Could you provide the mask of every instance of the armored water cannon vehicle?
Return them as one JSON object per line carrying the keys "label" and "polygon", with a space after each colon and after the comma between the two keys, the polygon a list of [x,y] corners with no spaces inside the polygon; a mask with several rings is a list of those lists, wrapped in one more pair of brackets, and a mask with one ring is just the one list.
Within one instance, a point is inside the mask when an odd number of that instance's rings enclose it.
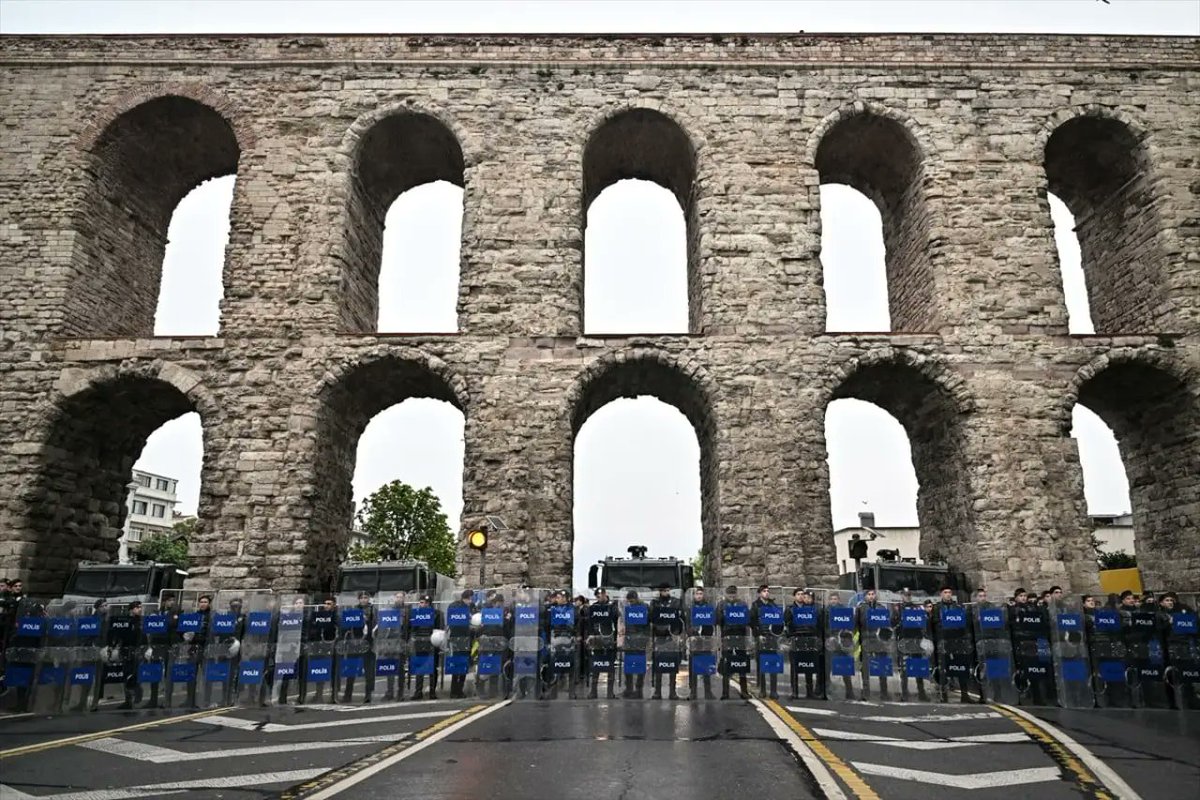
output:
{"label": "armored water cannon vehicle", "polygon": [[454,578],[432,570],[426,562],[417,560],[401,560],[397,561],[359,562],[350,561],[344,562],[339,569],[336,585],[336,594],[343,595],[367,591],[374,598],[382,594],[386,596],[402,591],[408,594],[429,594],[435,603],[442,601],[450,602],[456,598],[457,585]]}
{"label": "armored water cannon vehicle", "polygon": [[588,588],[604,588],[611,594],[623,589],[634,588],[653,590],[665,583],[669,586],[673,595],[677,597],[695,585],[693,568],[690,563],[673,557],[651,558],[646,555],[648,548],[644,546],[632,546],[626,549],[630,554],[629,558],[608,557],[589,567]]}
{"label": "armored water cannon vehicle", "polygon": [[63,593],[63,599],[81,602],[105,599],[112,604],[124,604],[137,600],[146,603],[157,603],[163,590],[181,590],[189,573],[174,564],[158,562],[135,562],[124,564],[84,561],[79,564],[69,578]]}

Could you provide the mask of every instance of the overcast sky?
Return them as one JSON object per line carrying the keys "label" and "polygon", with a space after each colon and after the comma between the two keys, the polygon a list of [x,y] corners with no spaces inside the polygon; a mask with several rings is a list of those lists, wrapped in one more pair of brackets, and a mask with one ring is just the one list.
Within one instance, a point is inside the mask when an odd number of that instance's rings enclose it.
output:
{"label": "overcast sky", "polygon": [[[390,3],[378,2],[97,2],[1,0],[0,31],[9,33],[288,32],[619,32],[960,31],[1177,34],[1200,34],[1200,0],[1170,2],[1114,1],[908,2],[521,2]],[[594,414],[577,437],[575,474],[576,586],[583,586],[587,563],[636,543],[647,544],[652,554],[691,556],[700,547],[699,454],[696,436],[680,412],[651,398],[617,401]],[[677,331],[687,329],[683,217],[668,191],[631,180],[606,190],[588,212],[586,322],[589,332]],[[401,197],[388,215],[381,292],[380,330],[454,331],[462,191],[445,183],[422,186]],[[916,525],[916,483],[905,433],[897,421],[873,405],[847,399],[833,404],[825,418],[832,486],[832,529],[855,524],[859,510],[873,510],[880,525]],[[358,499],[394,477],[436,490],[454,525],[462,509],[463,419],[455,409],[438,401],[412,400],[378,415],[361,438],[353,489]],[[185,198],[172,221],[157,326],[158,333],[216,333],[222,257],[233,178],[212,181]],[[878,212],[868,200],[842,186],[822,187],[823,260],[831,330],[888,330],[888,319]],[[1125,477],[1111,432],[1093,415],[1077,408],[1074,434],[1079,440],[1090,513],[1122,513],[1130,508]],[[137,467],[180,478],[181,511],[194,513],[199,492],[200,428],[194,413],[167,424],[150,438]],[[1052,201],[1072,332],[1091,332],[1078,252],[1065,207]]]}

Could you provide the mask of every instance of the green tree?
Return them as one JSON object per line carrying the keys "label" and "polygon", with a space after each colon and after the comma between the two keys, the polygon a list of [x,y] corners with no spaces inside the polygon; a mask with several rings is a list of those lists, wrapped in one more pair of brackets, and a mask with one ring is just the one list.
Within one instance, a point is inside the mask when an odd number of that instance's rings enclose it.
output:
{"label": "green tree", "polygon": [[352,546],[349,558],[356,561],[377,561],[415,559],[425,561],[433,571],[453,576],[456,568],[455,538],[437,497],[429,487],[417,490],[402,481],[396,480],[384,485],[364,500],[357,516],[359,527],[367,535],[367,543]]}
{"label": "green tree", "polygon": [[691,559],[690,565],[692,566],[694,578],[697,583],[702,582],[704,578],[704,573],[705,557],[702,549]]}
{"label": "green tree", "polygon": [[1133,568],[1137,567],[1137,561],[1136,556],[1126,553],[1122,550],[1118,550],[1113,552],[1100,553],[1098,557],[1099,567],[1103,570]]}
{"label": "green tree", "polygon": [[188,545],[187,540],[175,534],[151,534],[143,539],[137,548],[137,559],[142,560],[169,563],[174,564],[182,568],[186,568],[188,564]]}

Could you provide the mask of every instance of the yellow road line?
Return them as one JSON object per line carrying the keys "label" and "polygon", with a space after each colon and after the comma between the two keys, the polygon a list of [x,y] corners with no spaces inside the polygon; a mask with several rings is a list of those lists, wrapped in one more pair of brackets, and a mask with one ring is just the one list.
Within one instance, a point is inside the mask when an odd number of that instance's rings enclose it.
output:
{"label": "yellow road line", "polygon": [[110,737],[115,734],[137,731],[164,725],[187,721],[220,714],[233,710],[234,706],[201,711],[184,715],[163,718],[137,724],[40,743],[0,751],[0,759],[9,758],[82,743]]}
{"label": "yellow road line", "polygon": [[777,701],[767,699],[761,701],[821,759],[851,791],[859,800],[879,800],[879,796],[865,781],[862,776],[836,755],[828,746],[784,709]]}
{"label": "yellow road line", "polygon": [[1010,720],[1041,744],[1058,765],[1073,775],[1080,788],[1098,800],[1115,800],[1105,788],[1103,783],[1077,758],[1060,742],[1032,719],[1019,715],[1002,705],[992,703],[990,707]]}

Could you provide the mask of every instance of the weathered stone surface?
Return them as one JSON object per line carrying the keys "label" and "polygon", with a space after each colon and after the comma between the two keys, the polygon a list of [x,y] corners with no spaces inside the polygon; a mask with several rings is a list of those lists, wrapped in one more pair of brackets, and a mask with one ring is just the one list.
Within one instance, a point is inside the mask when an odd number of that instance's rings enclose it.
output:
{"label": "weathered stone surface", "polygon": [[[205,428],[199,531],[192,545],[197,585],[316,588],[329,578],[350,514],[350,480],[357,438],[373,414],[412,396],[453,402],[467,417],[463,530],[496,513],[511,529],[494,539],[488,563],[496,580],[560,584],[570,575],[573,437],[589,413],[615,397],[651,393],[680,407],[700,437],[704,540],[713,573],[726,580],[823,583],[834,575],[823,414],[833,398],[860,397],[890,410],[910,432],[925,548],[946,555],[978,584],[1093,587],[1077,452],[1068,434],[1073,403],[1085,402],[1117,431],[1130,479],[1141,560],[1150,586],[1200,583],[1200,61],[1195,38],[805,35],[652,37],[4,37],[0,46],[0,555],[36,591],[54,589],[77,559],[112,557],[123,515],[123,485],[147,435],[166,420],[194,409]],[[627,176],[658,180],[678,197],[689,225],[689,335],[581,338],[585,204],[607,183]],[[372,335],[384,209],[401,190],[437,178],[465,187],[458,335]],[[151,337],[166,224],[177,201],[200,181],[236,171],[220,337]],[[825,334],[818,187],[831,181],[851,183],[877,201],[883,218],[894,334]],[[1056,191],[1077,215],[1098,336],[1069,336],[1045,192]]]}

